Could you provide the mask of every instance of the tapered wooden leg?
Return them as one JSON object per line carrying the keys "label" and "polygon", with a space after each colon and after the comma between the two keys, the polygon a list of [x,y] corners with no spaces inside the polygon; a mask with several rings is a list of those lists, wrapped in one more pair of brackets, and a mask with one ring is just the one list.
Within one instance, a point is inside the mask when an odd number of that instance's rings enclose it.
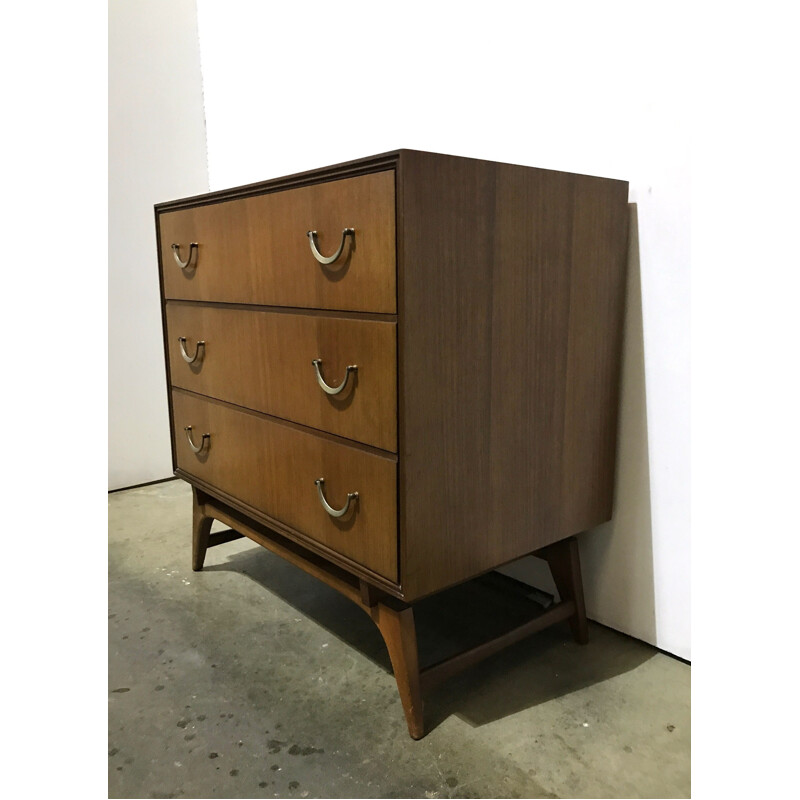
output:
{"label": "tapered wooden leg", "polygon": [[571,537],[539,550],[536,554],[548,562],[555,583],[562,600],[574,600],[576,612],[568,620],[575,640],[580,644],[586,644],[588,640],[588,629],[577,539]]}
{"label": "tapered wooden leg", "polygon": [[369,610],[385,641],[391,661],[410,735],[415,739],[420,739],[424,734],[423,705],[420,683],[416,634],[412,607],[394,608],[380,601]]}
{"label": "tapered wooden leg", "polygon": [[213,518],[206,515],[204,503],[204,495],[193,487],[193,528],[192,551],[192,570],[197,571],[202,570],[206,553],[209,545],[209,539]]}

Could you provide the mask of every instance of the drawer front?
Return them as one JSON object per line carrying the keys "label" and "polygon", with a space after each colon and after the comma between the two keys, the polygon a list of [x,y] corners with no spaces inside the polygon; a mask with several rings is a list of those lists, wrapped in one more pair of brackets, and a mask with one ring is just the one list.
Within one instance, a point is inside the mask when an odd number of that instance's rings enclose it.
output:
{"label": "drawer front", "polygon": [[[249,309],[233,309],[169,302],[167,306],[168,339],[171,381],[173,385],[395,452],[397,445],[396,324],[392,322],[347,319]],[[327,394],[318,382],[317,371],[333,391],[343,385],[338,394]],[[315,369],[314,360],[322,361]]]}
{"label": "drawer front", "polygon": [[[160,214],[159,219],[165,298],[396,313],[394,171],[388,171]],[[341,256],[330,265],[320,264],[312,251],[308,231],[317,231],[316,244],[320,256],[331,257],[345,241]],[[176,256],[189,264],[184,270],[176,261]],[[353,236],[343,236],[343,229],[353,228]]]}
{"label": "drawer front", "polygon": [[[392,581],[397,582],[397,538],[396,461],[267,419],[175,390],[173,396],[174,442],[177,467],[293,528],[305,536],[345,556]],[[337,509],[345,506],[349,492],[359,492],[346,516],[334,518],[323,508],[315,481],[324,478],[323,490],[329,504]],[[184,426],[192,426],[191,434],[194,446],[203,446],[200,453],[193,452]]]}

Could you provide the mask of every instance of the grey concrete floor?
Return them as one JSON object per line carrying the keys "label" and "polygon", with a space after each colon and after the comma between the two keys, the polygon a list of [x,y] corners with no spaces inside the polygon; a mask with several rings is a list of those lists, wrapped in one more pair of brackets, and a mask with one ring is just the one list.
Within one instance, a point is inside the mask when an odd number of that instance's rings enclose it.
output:
{"label": "grey concrete floor", "polygon": [[[427,737],[415,742],[409,737],[382,638],[364,613],[334,591],[246,539],[211,549],[201,574],[190,569],[191,489],[180,480],[109,494],[109,798],[289,798],[690,797],[690,667],[646,645],[593,623],[588,647],[573,644],[566,625],[554,627],[516,645],[442,685],[425,698]],[[487,588],[468,585],[423,603],[416,615],[423,664],[504,618],[492,606]],[[452,626],[457,617],[469,624]]]}

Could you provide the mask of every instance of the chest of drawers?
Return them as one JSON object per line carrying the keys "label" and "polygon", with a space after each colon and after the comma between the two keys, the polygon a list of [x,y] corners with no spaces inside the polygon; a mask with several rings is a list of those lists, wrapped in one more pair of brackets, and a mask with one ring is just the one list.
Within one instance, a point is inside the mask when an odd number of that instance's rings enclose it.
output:
{"label": "chest of drawers", "polygon": [[[174,469],[194,487],[193,568],[201,569],[207,548],[244,534],[348,595],[374,618],[387,644],[412,737],[423,735],[422,691],[462,667],[547,624],[568,620],[578,640],[585,640],[586,624],[574,534],[611,519],[627,241],[627,182],[407,150],[402,150],[309,172],[155,206]],[[562,602],[509,637],[419,672],[413,621],[413,602],[533,552],[548,558]],[[215,517],[230,525],[233,532],[209,534]]]}

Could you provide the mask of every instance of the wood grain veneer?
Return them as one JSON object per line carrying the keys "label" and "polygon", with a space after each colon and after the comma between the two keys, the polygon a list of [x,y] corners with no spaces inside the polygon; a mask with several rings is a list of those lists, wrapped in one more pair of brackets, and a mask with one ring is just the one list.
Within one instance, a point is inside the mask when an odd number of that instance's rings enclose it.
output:
{"label": "wood grain veneer", "polygon": [[[372,617],[387,644],[410,734],[416,739],[424,734],[422,690],[547,625],[568,621],[579,644],[588,640],[576,533],[606,521],[612,512],[627,241],[627,182],[408,150],[400,150],[286,177],[156,206],[163,321],[175,470],[194,485],[192,567],[201,570],[207,549],[237,534],[210,534],[211,520],[219,519],[342,592]],[[562,601],[544,614],[462,654],[420,671],[412,603],[532,552],[548,561]],[[310,361],[321,357],[329,383],[339,383],[348,364],[359,363],[358,382],[338,400],[319,390]],[[357,229],[338,264],[323,268],[311,254],[305,231],[315,228],[324,254],[337,249],[344,226]],[[342,506],[348,492],[359,492],[358,504],[342,519],[331,518],[319,502],[314,481],[321,476],[331,505]],[[171,244],[199,243],[193,268],[181,270],[173,259]],[[180,356],[178,336],[193,350],[199,338],[207,342],[202,361],[189,367]],[[183,426],[192,424],[196,442],[210,432],[210,447],[197,455],[188,446]]]}
{"label": "wood grain veneer", "polygon": [[[384,457],[322,437],[256,414],[247,412],[179,390],[172,390],[174,422],[173,441],[178,467],[186,473],[239,499],[392,581],[397,578],[396,463],[394,458]],[[354,512],[339,520],[329,516],[319,502],[315,480],[325,478],[325,492],[332,506],[344,506],[348,492],[359,492],[359,498]],[[195,444],[200,445],[202,433],[210,433],[210,446],[199,455],[190,450],[184,428],[192,425]]]}
{"label": "wood grain veneer", "polygon": [[[160,248],[165,298],[394,313],[396,308],[394,171],[384,171],[352,178],[189,207],[159,213]],[[325,255],[335,252],[345,227],[355,228],[355,238],[348,243],[342,259],[327,267],[317,262],[311,251],[306,231],[317,230],[320,251]],[[187,259],[191,242],[199,244],[190,268],[181,269],[173,258],[172,244],[180,244],[180,258]]]}
{"label": "wood grain veneer", "polygon": [[[173,385],[395,452],[397,448],[396,324],[392,322],[259,310],[251,308],[229,308],[171,301],[166,304],[170,369]],[[348,365],[357,365],[340,395],[327,395],[318,385],[312,362],[322,358],[322,375],[330,385],[340,385]],[[178,339],[185,336],[187,353],[194,355],[198,340],[206,342],[196,363],[189,364],[183,359]]]}
{"label": "wood grain veneer", "polygon": [[401,151],[399,167],[399,236],[400,502],[402,583],[404,596],[410,600],[441,589],[609,519],[612,504],[627,233],[627,186],[625,182],[413,151]]}

